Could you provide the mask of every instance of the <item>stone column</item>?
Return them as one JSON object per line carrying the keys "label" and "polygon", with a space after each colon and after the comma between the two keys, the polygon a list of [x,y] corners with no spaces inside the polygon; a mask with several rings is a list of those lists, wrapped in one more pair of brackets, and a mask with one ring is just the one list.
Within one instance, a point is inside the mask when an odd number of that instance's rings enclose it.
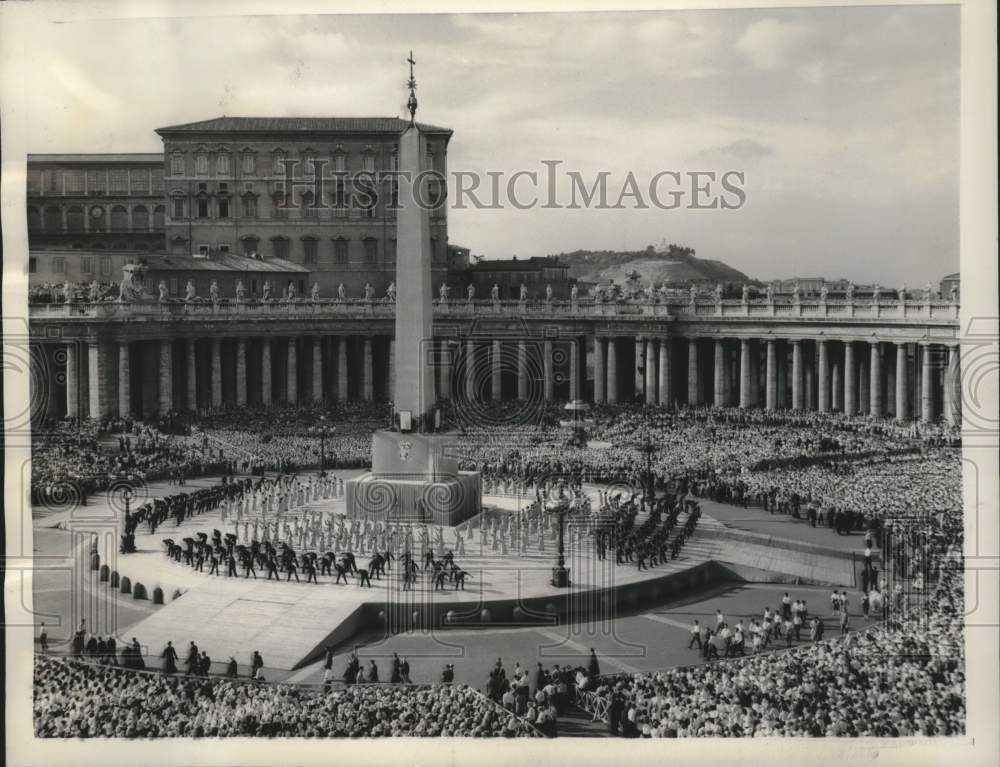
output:
{"label": "stone column", "polygon": [[750,343],[750,408],[757,408],[762,407],[761,386],[761,350],[759,344],[751,338]]}
{"label": "stone column", "polygon": [[672,370],[670,354],[671,348],[669,339],[660,339],[659,344],[658,397],[659,405],[666,407],[670,407],[672,403],[672,384],[671,380]]}
{"label": "stone column", "polygon": [[286,357],[287,361],[286,370],[286,401],[291,404],[297,403],[298,399],[298,394],[297,341],[296,337],[289,337],[287,340],[287,348]]}
{"label": "stone column", "polygon": [[314,335],[311,339],[311,386],[310,399],[316,403],[322,402],[323,398],[322,375],[322,338]]}
{"label": "stone column", "polygon": [[634,397],[641,398],[643,397],[645,381],[644,375],[640,371],[640,367],[644,367],[644,339],[636,336],[635,341],[634,366],[633,370],[634,388]]}
{"label": "stone column", "polygon": [[777,409],[777,364],[776,343],[775,339],[767,339],[766,344],[766,409],[773,411]]}
{"label": "stone column", "polygon": [[814,392],[814,363],[807,358],[804,365],[803,374],[804,407],[807,411],[811,411],[815,409]]}
{"label": "stone column", "polygon": [[220,407],[222,404],[222,374],[221,351],[221,339],[215,336],[211,343],[211,403],[213,407]]}
{"label": "stone column", "polygon": [[494,340],[491,345],[491,400],[500,402],[502,393],[501,343],[499,340]]}
{"label": "stone column", "polygon": [[570,388],[570,399],[571,401],[580,399],[579,350],[579,339],[575,336],[570,339],[570,360],[569,358],[570,374],[569,380]]}
{"label": "stone column", "polygon": [[788,362],[788,351],[783,344],[782,346],[776,348],[780,351],[777,356],[777,408],[783,410],[790,408],[787,380],[790,374]]}
{"label": "stone column", "polygon": [[[392,401],[394,396],[396,376],[395,365],[395,339],[389,336],[388,343],[388,359],[387,363],[388,367],[387,375],[388,381],[388,386],[387,397]],[[435,341],[431,340],[432,349]]]}
{"label": "stone column", "polygon": [[604,346],[604,338],[595,335],[593,339],[594,359],[594,399],[595,403],[603,403],[606,399],[606,389],[607,375],[605,363]]}
{"label": "stone column", "polygon": [[714,394],[713,403],[715,407],[723,407],[725,404],[725,355],[724,343],[722,339],[716,339],[714,343],[714,359],[713,390]]}
{"label": "stone column", "polygon": [[517,347],[517,399],[522,401],[528,399],[528,375],[527,368],[528,362],[526,341],[519,339]]}
{"label": "stone column", "polygon": [[792,410],[804,410],[803,373],[803,361],[801,344],[801,340],[797,339],[791,340],[792,350]]}
{"label": "stone column", "polygon": [[337,349],[337,396],[340,401],[347,401],[349,389],[349,377],[347,347],[348,340],[346,336],[341,336],[336,339]]}
{"label": "stone column", "polygon": [[817,341],[818,353],[818,369],[817,373],[818,385],[818,411],[822,413],[830,412],[830,398],[829,363],[828,348],[826,340],[821,339]]}
{"label": "stone column", "polygon": [[128,341],[122,341],[118,343],[118,413],[120,417],[128,417],[131,413],[130,367],[130,349]]}
{"label": "stone column", "polygon": [[545,401],[552,401],[554,397],[553,352],[553,345],[551,340],[547,339],[543,343],[543,371],[544,395]]}
{"label": "stone column", "polygon": [[926,423],[932,422],[934,417],[933,396],[933,380],[931,362],[931,351],[930,344],[925,342],[920,344],[922,361],[921,372],[921,420]]}
{"label": "stone column", "polygon": [[840,363],[834,362],[831,368],[830,393],[831,407],[833,411],[838,412],[843,411],[843,394],[842,369]]}
{"label": "stone column", "polygon": [[452,371],[452,348],[450,344],[447,340],[442,340],[442,359],[440,389],[440,396],[442,400],[451,400]]}
{"label": "stone column", "polygon": [[185,341],[186,361],[186,367],[185,371],[186,381],[186,407],[189,412],[197,412],[198,406],[196,339],[190,338]]}
{"label": "stone column", "polygon": [[476,398],[475,382],[476,350],[474,341],[468,340],[466,343],[465,384],[465,394],[467,400],[472,401]]}
{"label": "stone column", "polygon": [[751,344],[749,339],[741,339],[740,344],[740,375],[739,398],[739,407],[742,409],[747,409],[751,407]]}
{"label": "stone column", "polygon": [[870,413],[871,392],[870,389],[870,360],[862,356],[859,360],[858,384],[859,402],[858,412],[862,414]]}
{"label": "stone column", "polygon": [[690,338],[688,341],[688,375],[687,402],[689,406],[696,406],[701,404],[700,391],[700,380],[698,364],[698,338]]}
{"label": "stone column", "polygon": [[159,342],[159,373],[158,377],[159,409],[160,413],[167,413],[173,410],[172,381],[172,340],[164,339]]}
{"label": "stone column", "polygon": [[944,382],[944,413],[948,424],[952,426],[961,426],[961,391],[960,368],[960,347],[956,344],[948,347],[948,362]]}
{"label": "stone column", "polygon": [[78,346],[74,340],[66,344],[66,407],[67,415],[72,418],[80,418],[79,386],[80,364]]}
{"label": "stone column", "polygon": [[845,414],[850,415],[856,414],[858,410],[858,402],[856,386],[856,367],[854,359],[854,349],[852,341],[844,341],[844,367],[843,371],[844,385],[844,398],[843,409]]}
{"label": "stone column", "polygon": [[895,385],[895,397],[896,421],[906,421],[909,416],[909,412],[907,372],[908,362],[907,348],[905,343],[896,343]]}
{"label": "stone column", "polygon": [[106,399],[103,395],[105,390],[105,371],[101,363],[101,351],[99,343],[95,341],[90,341],[87,348],[88,354],[88,414],[90,418],[99,418],[106,414]]}
{"label": "stone column", "polygon": [[262,404],[267,405],[271,404],[273,396],[272,391],[271,347],[271,340],[268,336],[261,339],[261,368],[260,372],[261,388],[261,400]]}
{"label": "stone column", "polygon": [[618,377],[617,354],[617,339],[614,337],[609,337],[607,343],[607,363],[608,371],[607,402],[615,405],[618,401]]}
{"label": "stone column", "polygon": [[236,364],[235,379],[235,394],[236,404],[241,407],[246,405],[248,400],[247,387],[246,339],[241,337],[236,340],[236,349],[235,360]]}
{"label": "stone column", "polygon": [[881,371],[881,347],[879,342],[875,341],[870,342],[870,363],[869,367],[870,379],[869,383],[870,397],[870,415],[880,418],[883,414],[883,405]]}
{"label": "stone column", "polygon": [[372,340],[370,336],[365,336],[363,343],[362,393],[364,401],[371,401],[373,398],[373,357]]}
{"label": "stone column", "polygon": [[646,339],[645,346],[645,402],[649,405],[653,405],[657,403],[657,389],[656,385],[657,363],[657,343],[656,339]]}

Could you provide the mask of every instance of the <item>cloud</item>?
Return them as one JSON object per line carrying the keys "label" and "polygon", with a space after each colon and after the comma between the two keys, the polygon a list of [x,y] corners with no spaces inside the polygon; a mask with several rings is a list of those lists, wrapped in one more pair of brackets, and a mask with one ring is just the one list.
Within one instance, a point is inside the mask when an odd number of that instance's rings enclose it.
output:
{"label": "cloud", "polygon": [[736,48],[757,68],[763,70],[773,70],[787,63],[790,58],[803,47],[810,37],[809,29],[800,23],[772,18],[766,18],[749,24],[736,43]]}

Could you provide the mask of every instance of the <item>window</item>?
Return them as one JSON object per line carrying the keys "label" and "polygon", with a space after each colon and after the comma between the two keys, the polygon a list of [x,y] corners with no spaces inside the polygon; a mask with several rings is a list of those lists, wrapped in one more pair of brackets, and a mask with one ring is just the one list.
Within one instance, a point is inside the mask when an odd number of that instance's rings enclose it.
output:
{"label": "window", "polygon": [[343,151],[339,151],[334,154],[334,173],[346,173],[346,155]]}
{"label": "window", "polygon": [[87,192],[93,194],[103,194],[106,190],[106,172],[103,170],[92,169],[87,171]]}
{"label": "window", "polygon": [[111,275],[111,256],[100,256],[100,271],[101,275],[107,277]]}
{"label": "window", "polygon": [[229,218],[229,199],[221,199],[217,201],[218,215],[219,218]]}
{"label": "window", "polygon": [[347,198],[344,179],[338,178],[335,183],[334,188],[334,199],[335,215],[338,217],[347,217]]}
{"label": "window", "polygon": [[79,232],[84,230],[84,214],[82,206],[75,205],[67,209],[67,230],[71,232]]}
{"label": "window", "polygon": [[27,210],[28,228],[30,232],[39,232],[42,228],[42,219],[40,209],[31,205]]}
{"label": "window", "polygon": [[316,218],[318,214],[318,209],[315,204],[314,196],[312,192],[306,192],[301,195],[302,213],[303,218]]}
{"label": "window", "polygon": [[104,208],[98,205],[93,205],[89,211],[90,223],[89,227],[90,231],[96,231],[101,232],[106,231],[106,218]]}
{"label": "window", "polygon": [[171,155],[171,174],[177,176],[184,175],[184,158],[183,154],[179,152],[176,152]]}
{"label": "window", "polygon": [[154,207],[153,216],[153,229],[156,231],[162,231],[165,227],[165,207],[162,205],[158,205]]}
{"label": "window", "polygon": [[367,265],[372,265],[376,263],[377,257],[377,241],[373,238],[369,238],[364,240],[365,261]]}
{"label": "window", "polygon": [[246,236],[242,238],[243,249],[244,255],[249,256],[257,252],[259,245],[259,239],[254,236]]}
{"label": "window", "polygon": [[117,205],[111,208],[110,224],[112,231],[128,231],[128,213],[125,207]]}
{"label": "window", "polygon": [[285,238],[280,237],[272,239],[272,245],[274,257],[280,259],[287,260],[289,256],[290,244],[289,240]]}
{"label": "window", "polygon": [[42,175],[42,187],[43,193],[50,194],[55,194],[59,192],[59,172],[54,170],[45,170]]}
{"label": "window", "polygon": [[287,218],[288,209],[286,206],[286,199],[283,189],[275,192],[272,198],[273,214],[275,218]]}
{"label": "window", "polygon": [[208,211],[209,207],[208,200],[204,198],[197,199],[197,218],[207,218],[209,214]]}
{"label": "window", "polygon": [[285,170],[285,154],[283,150],[276,150],[273,154],[272,158],[273,170],[274,174],[284,174]]}
{"label": "window", "polygon": [[209,255],[210,251],[210,245],[203,243],[198,245],[198,251],[200,255],[205,256]]}
{"label": "window", "polygon": [[220,152],[217,157],[217,175],[230,175],[230,154],[227,152]]}
{"label": "window", "polygon": [[198,191],[201,192],[206,192],[207,194],[208,188],[208,184],[204,182],[199,182],[198,185]]}
{"label": "window", "polygon": [[250,195],[248,195],[242,198],[242,215],[247,218],[257,218],[257,197]]}
{"label": "window", "polygon": [[66,194],[83,194],[85,191],[85,176],[83,170],[70,170],[65,173]]}
{"label": "window", "polygon": [[317,264],[317,240],[313,238],[307,238],[303,240],[303,264]]}
{"label": "window", "polygon": [[150,174],[148,169],[133,169],[131,172],[131,189],[133,193],[140,193],[144,194],[149,192],[149,184]]}
{"label": "window", "polygon": [[28,268],[29,273],[37,273],[37,257],[29,257],[29,270]]}
{"label": "window", "polygon": [[375,156],[373,152],[366,152],[363,157],[363,171],[369,173],[374,173],[375,169]]}
{"label": "window", "polygon": [[184,198],[176,197],[172,199],[172,217],[176,219],[185,218],[185,203]]}
{"label": "window", "polygon": [[147,231],[149,228],[149,216],[148,209],[144,206],[140,205],[133,208],[132,215],[132,228],[136,231]]}
{"label": "window", "polygon": [[198,175],[208,175],[208,157],[206,153],[198,153],[196,157],[196,171]]}
{"label": "window", "polygon": [[222,182],[218,184],[219,190],[219,192],[228,192],[229,188],[228,183],[226,182]]}
{"label": "window", "polygon": [[58,274],[65,274],[65,261],[64,257],[57,256],[52,258],[52,271]]}
{"label": "window", "polygon": [[344,239],[338,239],[334,241],[334,253],[335,263],[339,265],[346,265],[348,262],[348,242]]}
{"label": "window", "polygon": [[316,155],[313,151],[308,151],[303,154],[303,175],[313,175],[315,170],[315,163]]}
{"label": "window", "polygon": [[219,243],[218,248],[219,253],[229,253],[231,247],[229,243]]}
{"label": "window", "polygon": [[113,169],[109,171],[109,187],[111,192],[124,193],[128,193],[128,171],[124,169]]}
{"label": "window", "polygon": [[30,170],[28,173],[27,184],[28,190],[28,194],[33,194],[38,195],[41,191],[41,172],[34,170]]}
{"label": "window", "polygon": [[254,175],[256,171],[256,157],[255,153],[249,151],[245,151],[242,156],[242,170],[245,175]]}
{"label": "window", "polygon": [[162,173],[160,170],[156,170],[151,173],[152,183],[152,193],[155,195],[162,195],[164,190],[164,178]]}
{"label": "window", "polygon": [[179,291],[179,277],[170,277],[168,290],[171,295],[177,295]]}

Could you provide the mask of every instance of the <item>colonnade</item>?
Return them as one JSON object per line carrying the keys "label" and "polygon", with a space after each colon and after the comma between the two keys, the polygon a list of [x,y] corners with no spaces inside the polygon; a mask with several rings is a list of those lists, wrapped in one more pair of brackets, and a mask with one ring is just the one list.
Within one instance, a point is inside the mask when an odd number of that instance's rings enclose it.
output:
{"label": "colonnade", "polygon": [[[523,339],[463,337],[435,340],[428,358],[433,360],[437,398],[474,400],[583,399],[598,403],[638,401],[657,406],[711,406],[847,413],[929,422],[941,417],[956,425],[960,420],[959,344],[811,337],[713,336],[638,336],[600,335]],[[99,416],[213,409],[254,404],[390,399],[394,384],[392,336],[315,335],[228,337],[71,342],[64,345],[65,371],[64,408],[48,399],[49,412]]]}

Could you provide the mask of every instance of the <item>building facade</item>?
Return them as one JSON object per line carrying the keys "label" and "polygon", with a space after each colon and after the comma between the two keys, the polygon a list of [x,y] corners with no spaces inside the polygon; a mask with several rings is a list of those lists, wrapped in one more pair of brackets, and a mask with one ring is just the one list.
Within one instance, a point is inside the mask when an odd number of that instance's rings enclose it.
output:
{"label": "building facade", "polygon": [[[382,295],[394,278],[396,257],[396,195],[391,173],[397,169],[398,138],[408,123],[398,118],[221,118],[157,129],[162,140],[166,182],[166,245],[171,254],[219,253],[256,254],[290,261],[311,271],[327,297],[342,283],[350,295],[359,296],[368,282]],[[427,141],[427,171],[442,179],[428,183],[432,260],[435,283],[446,278],[448,268],[447,217],[444,183],[451,130],[420,124]]]}
{"label": "building facade", "polygon": [[484,298],[490,297],[493,285],[497,285],[501,300],[519,300],[521,284],[525,285],[531,298],[545,298],[547,286],[552,286],[554,299],[569,300],[572,281],[569,277],[569,265],[554,257],[532,257],[519,260],[516,256],[510,259],[482,260],[469,265],[466,273],[454,272],[451,280],[474,285],[477,297]]}
{"label": "building facade", "polygon": [[32,249],[54,248],[76,250],[154,252],[164,250],[166,206],[164,194],[163,157],[158,154],[29,154],[27,160],[27,212],[29,241]]}

